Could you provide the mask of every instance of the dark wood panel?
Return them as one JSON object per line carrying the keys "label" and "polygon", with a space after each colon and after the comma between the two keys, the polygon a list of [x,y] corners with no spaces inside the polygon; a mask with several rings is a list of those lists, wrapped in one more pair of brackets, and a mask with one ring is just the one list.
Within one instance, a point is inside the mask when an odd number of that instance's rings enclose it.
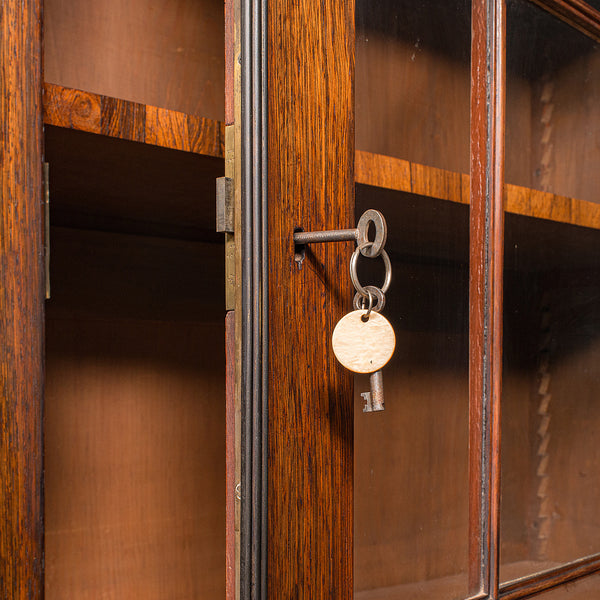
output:
{"label": "dark wood panel", "polygon": [[224,17],[222,0],[105,0],[86,2],[67,0],[46,0],[44,4],[45,49],[44,56],[45,80],[52,83],[127,100],[221,120],[224,115]]}
{"label": "dark wood panel", "polygon": [[[583,55],[575,57],[567,66],[561,69],[553,64],[533,86],[535,101],[532,105],[532,119],[535,124],[533,143],[531,151],[536,166],[532,170],[531,187],[591,202],[598,203],[598,190],[600,186],[600,150],[595,133],[600,125],[600,48],[589,40],[585,40]],[[573,45],[584,36],[567,30],[562,41],[565,46]],[[511,94],[511,88],[506,92]]]}
{"label": "dark wood panel", "polygon": [[224,126],[222,122],[206,118],[83,91],[46,83],[44,87],[44,124],[109,136],[126,140],[141,142],[173,149],[222,158],[224,154]]}
{"label": "dark wood panel", "polygon": [[342,3],[332,0],[286,0],[268,2],[268,27],[269,79],[268,85],[269,285],[269,365],[270,371],[268,443],[268,598],[352,598],[353,589],[352,562],[352,473],[353,407],[351,374],[338,365],[328,341],[336,321],[351,307],[349,272],[350,244],[322,244],[310,249],[300,270],[294,261],[293,228],[330,229],[354,227],[353,191],[354,187],[353,82],[354,25],[353,3]]}
{"label": "dark wood panel", "polygon": [[47,315],[54,318],[171,320],[176,321],[212,321],[223,312],[224,295],[223,284],[224,266],[223,245],[215,244],[67,228],[53,227],[51,269],[52,297],[46,304]]}
{"label": "dark wood panel", "polygon": [[0,567],[0,595],[11,600],[32,600],[43,597],[42,432],[43,356],[43,277],[42,218],[41,23],[42,3],[37,0],[6,0],[0,4],[0,148],[0,344]]}
{"label": "dark wood panel", "polygon": [[223,250],[221,245],[53,227],[52,279],[53,295],[47,304],[46,499],[46,597],[201,598],[222,599],[225,592],[225,330],[223,322]]}
{"label": "dark wood panel", "polygon": [[389,155],[459,172],[468,172],[469,142],[469,58],[470,20],[468,0],[455,1],[452,5],[439,0],[426,0],[417,4],[409,0],[373,2],[357,0],[356,73],[356,147],[361,150]]}
{"label": "dark wood panel", "polygon": [[[183,598],[223,599],[225,592],[225,377],[224,328],[220,312],[212,311],[214,322],[200,322],[67,316],[63,310],[59,319],[49,315],[47,326],[47,360],[45,438],[45,597],[49,600],[68,598],[178,599]],[[128,273],[117,270],[115,280]]]}
{"label": "dark wood panel", "polygon": [[[582,200],[597,202],[597,191],[600,179],[596,166],[600,160],[600,153],[594,134],[600,115],[598,108],[600,96],[600,54],[597,43],[529,2],[510,2],[508,8],[507,68],[514,74],[507,80],[507,161],[506,176],[508,182]],[[529,106],[529,126],[520,121],[520,114]],[[527,164],[527,169],[515,170],[515,163]],[[523,96],[523,87],[529,88],[529,98]],[[522,101],[516,104],[516,99],[522,97]]]}

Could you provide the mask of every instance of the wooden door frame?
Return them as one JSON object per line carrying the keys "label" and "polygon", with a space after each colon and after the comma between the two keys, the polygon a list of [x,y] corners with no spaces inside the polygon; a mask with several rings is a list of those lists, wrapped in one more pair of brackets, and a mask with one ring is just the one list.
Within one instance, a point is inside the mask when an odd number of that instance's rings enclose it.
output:
{"label": "wooden door frame", "polygon": [[0,378],[0,592],[3,598],[18,600],[42,598],[43,592],[43,399],[44,375],[43,359],[44,331],[44,253],[42,239],[42,53],[42,0],[4,0],[0,6],[0,62],[2,69],[0,104],[0,161],[1,169],[0,242],[0,343],[2,350]]}
{"label": "wooden door frame", "polygon": [[[473,598],[487,600],[524,598],[591,574],[600,571],[600,554],[589,556],[555,568],[510,582],[501,583],[499,574],[500,552],[500,470],[502,373],[503,267],[504,245],[504,159],[506,72],[506,39],[507,33],[506,0],[472,0],[471,169],[470,344],[470,471],[469,590]],[[594,39],[600,40],[600,13],[579,0],[528,0]]]}

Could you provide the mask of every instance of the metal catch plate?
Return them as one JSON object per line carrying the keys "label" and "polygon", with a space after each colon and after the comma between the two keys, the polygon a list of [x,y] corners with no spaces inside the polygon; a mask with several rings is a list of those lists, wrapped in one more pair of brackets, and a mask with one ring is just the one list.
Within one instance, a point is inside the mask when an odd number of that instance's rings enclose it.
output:
{"label": "metal catch plate", "polygon": [[220,177],[216,179],[216,231],[220,233],[234,233],[234,210],[233,187],[233,179],[226,177]]}

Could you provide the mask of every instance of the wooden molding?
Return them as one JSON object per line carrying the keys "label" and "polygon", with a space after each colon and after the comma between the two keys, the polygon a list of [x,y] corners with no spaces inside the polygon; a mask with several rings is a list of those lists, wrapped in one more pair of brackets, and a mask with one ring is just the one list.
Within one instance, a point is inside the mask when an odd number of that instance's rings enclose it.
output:
{"label": "wooden molding", "polygon": [[600,569],[600,554],[596,554],[572,562],[553,569],[537,573],[533,575],[504,583],[500,587],[499,599],[503,600],[515,600],[533,595],[552,588],[598,572]]}
{"label": "wooden molding", "polygon": [[539,6],[580,31],[595,40],[600,42],[600,11],[594,8],[583,0],[533,0],[531,1]]}

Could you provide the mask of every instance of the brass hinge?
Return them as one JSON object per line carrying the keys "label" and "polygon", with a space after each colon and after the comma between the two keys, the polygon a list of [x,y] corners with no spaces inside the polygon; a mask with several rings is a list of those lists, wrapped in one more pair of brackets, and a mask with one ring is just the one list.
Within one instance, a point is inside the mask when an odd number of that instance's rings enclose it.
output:
{"label": "brass hinge", "polygon": [[51,296],[50,277],[50,208],[49,171],[49,162],[43,162],[43,204],[44,226],[44,235],[43,239],[44,251],[45,281],[45,298],[49,300]]}

